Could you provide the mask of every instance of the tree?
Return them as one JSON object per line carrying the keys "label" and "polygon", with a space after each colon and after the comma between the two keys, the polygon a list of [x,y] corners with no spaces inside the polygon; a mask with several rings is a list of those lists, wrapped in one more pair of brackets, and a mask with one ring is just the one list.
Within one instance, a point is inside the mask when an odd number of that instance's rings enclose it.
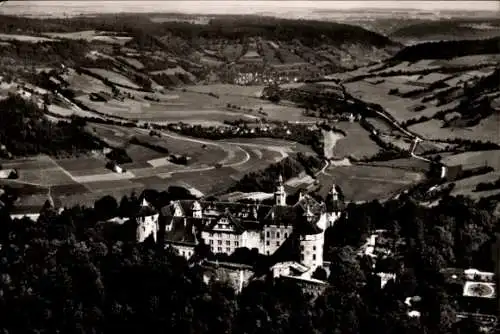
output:
{"label": "tree", "polygon": [[328,277],[327,278],[327,273],[325,269],[321,267],[318,267],[312,275],[312,279],[313,278],[323,281],[326,281]]}

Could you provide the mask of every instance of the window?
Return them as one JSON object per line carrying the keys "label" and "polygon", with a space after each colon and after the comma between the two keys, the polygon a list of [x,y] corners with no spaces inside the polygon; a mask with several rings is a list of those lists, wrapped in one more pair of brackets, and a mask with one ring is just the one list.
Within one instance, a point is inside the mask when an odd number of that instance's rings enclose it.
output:
{"label": "window", "polygon": [[280,247],[278,246],[280,246],[280,242],[278,240],[276,243],[276,246]]}
{"label": "window", "polygon": [[284,236],[285,239],[288,238],[288,233],[286,232],[285,231]]}
{"label": "window", "polygon": [[217,250],[218,252],[222,252],[222,247],[218,247]]}
{"label": "window", "polygon": [[266,233],[266,237],[269,238],[270,238],[270,233],[268,230]]}
{"label": "window", "polygon": [[270,241],[266,241],[266,245],[269,246],[270,245]]}
{"label": "window", "polygon": [[231,249],[228,247],[227,246],[226,251],[228,254],[231,253]]}
{"label": "window", "polygon": [[268,251],[265,253],[268,255],[270,255],[270,252]]}
{"label": "window", "polygon": [[230,246],[230,241],[228,240],[226,240],[226,246]]}
{"label": "window", "polygon": [[313,246],[313,250],[316,250],[316,246]]}
{"label": "window", "polygon": [[301,254],[301,259],[303,262],[305,257],[304,254]]}
{"label": "window", "polygon": [[316,254],[313,254],[312,258],[313,256],[313,260],[316,260]]}
{"label": "window", "polygon": [[222,240],[218,240],[218,245],[222,245]]}
{"label": "window", "polygon": [[280,238],[280,232],[276,232],[276,238]]}
{"label": "window", "polygon": [[301,251],[305,250],[304,249],[304,246],[302,244],[300,247]]}
{"label": "window", "polygon": [[234,243],[235,247],[239,247],[239,242],[238,241],[234,241]]}
{"label": "window", "polygon": [[210,245],[213,245],[214,241],[215,240],[209,240]]}

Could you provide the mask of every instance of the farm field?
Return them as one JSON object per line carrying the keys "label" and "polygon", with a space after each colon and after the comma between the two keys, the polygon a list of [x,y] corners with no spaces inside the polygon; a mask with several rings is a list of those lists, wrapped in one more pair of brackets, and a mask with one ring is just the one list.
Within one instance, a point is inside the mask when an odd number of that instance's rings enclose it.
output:
{"label": "farm field", "polygon": [[325,196],[330,189],[332,182],[341,187],[347,201],[370,201],[376,199],[385,199],[410,186],[423,178],[423,174],[400,169],[396,169],[385,167],[380,167],[358,165],[354,165],[347,167],[328,167],[323,174],[317,175],[321,186],[320,195]]}
{"label": "farm field", "polygon": [[127,99],[123,101],[113,100],[106,102],[97,102],[91,101],[88,95],[79,96],[77,99],[89,107],[111,116],[117,116],[127,118],[133,120],[138,120],[160,122],[190,122],[203,124],[206,122],[223,122],[224,120],[233,121],[243,119],[253,120],[260,117],[246,114],[244,111],[232,110],[230,111],[226,110],[226,104],[221,102],[210,96],[191,92],[179,92],[173,95],[155,94],[162,102],[154,102],[143,100],[137,98],[133,100]]}
{"label": "farm field", "polygon": [[67,33],[61,33],[47,32],[42,35],[57,39],[68,39],[77,40],[82,39],[88,41],[99,41],[114,44],[124,44],[128,41],[132,39],[132,37],[126,36],[114,36],[117,34],[113,33],[100,32],[93,30],[87,30],[83,31]]}
{"label": "farm field", "polygon": [[420,104],[418,99],[404,98],[388,94],[390,89],[399,89],[400,91],[405,87],[400,85],[386,82],[374,85],[363,80],[345,84],[346,88],[353,96],[370,103],[379,104],[399,122],[403,122],[414,118],[418,118],[422,116],[433,117],[438,111],[449,109],[458,105],[459,102],[457,101],[437,107],[438,106],[429,106],[425,109],[418,112],[411,110],[414,107]]}
{"label": "farm field", "polygon": [[130,87],[136,89],[140,88],[134,83],[126,77],[118,73],[111,71],[99,68],[87,68],[87,70],[91,72],[104,78],[107,78],[110,82]]}
{"label": "farm field", "polygon": [[487,165],[493,167],[496,171],[500,171],[500,150],[491,150],[487,151],[468,152],[450,155],[445,156],[442,158],[442,162],[448,165],[462,165],[466,168],[470,168],[479,167]]}
{"label": "farm field", "polygon": [[496,171],[481,175],[479,175],[456,181],[454,189],[452,191],[451,195],[457,196],[460,195],[469,196],[476,199],[482,197],[487,196],[491,196],[500,193],[500,189],[478,192],[474,191],[478,183],[482,183],[495,182],[500,176],[500,171],[496,170]]}
{"label": "farm field", "polygon": [[223,95],[230,95],[241,96],[254,97],[259,98],[265,86],[245,86],[226,84],[211,84],[209,85],[204,85],[186,86],[185,89],[189,91],[208,94],[208,93],[212,93],[220,96]]}
{"label": "farm field", "polygon": [[[115,196],[119,200],[123,195],[141,191],[146,188],[164,190],[173,185],[179,185],[197,189],[204,193],[221,192],[249,172],[265,169],[269,165],[282,159],[292,152],[310,152],[310,149],[302,145],[286,141],[275,141],[265,138],[259,138],[255,141],[241,142],[200,140],[164,132],[161,138],[150,137],[147,130],[89,123],[86,127],[97,135],[107,141],[125,149],[134,162],[122,165],[127,171],[122,174],[115,173],[105,168],[107,159],[100,155],[54,160],[45,156],[34,158],[0,162],[4,168],[17,168],[21,174],[18,180],[2,180],[0,184],[7,184],[20,189],[22,198],[16,206],[30,207],[43,205],[47,197],[49,186],[54,200],[62,206],[70,206],[75,204],[92,205],[95,200],[107,195]],[[150,144],[161,146],[169,150],[169,154],[187,154],[191,158],[186,166],[174,164],[166,161],[167,154],[133,144],[126,144],[134,136]],[[214,167],[218,163],[223,165],[218,168]]]}
{"label": "farm field", "polygon": [[54,40],[46,37],[33,36],[29,35],[11,34],[5,34],[1,33],[0,36],[0,41],[9,41],[11,40],[25,42],[30,42],[34,43],[48,41],[52,41]]}
{"label": "farm field", "polygon": [[88,94],[94,92],[105,92],[112,95],[112,91],[110,87],[106,85],[100,80],[86,74],[79,74],[72,70],[67,74],[63,74],[62,77],[75,92],[77,97],[80,93]]}
{"label": "farm field", "polygon": [[348,122],[340,122],[335,124],[335,127],[347,133],[347,136],[339,139],[333,148],[333,157],[337,158],[352,157],[359,159],[366,157],[370,157],[376,154],[380,151],[380,147],[369,137],[369,133],[357,122],[350,123]]}
{"label": "farm field", "polygon": [[415,124],[408,127],[409,130],[418,134],[426,138],[440,140],[460,138],[460,139],[473,140],[489,141],[497,143],[500,143],[500,137],[499,133],[500,125],[500,115],[494,115],[482,120],[479,124],[473,127],[465,128],[442,128],[442,121],[434,119],[429,120],[425,122]]}

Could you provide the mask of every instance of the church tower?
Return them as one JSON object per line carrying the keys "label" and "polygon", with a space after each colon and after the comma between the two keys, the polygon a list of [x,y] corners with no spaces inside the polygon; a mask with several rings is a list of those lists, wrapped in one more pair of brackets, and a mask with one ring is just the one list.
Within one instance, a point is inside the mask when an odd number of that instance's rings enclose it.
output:
{"label": "church tower", "polygon": [[192,210],[192,214],[193,218],[202,218],[202,208],[199,202],[198,201],[194,201],[191,208]]}
{"label": "church tower", "polygon": [[333,184],[329,193],[326,200],[326,209],[327,227],[333,226],[336,221],[340,218],[343,208],[343,202],[340,200],[338,191],[335,184]]}
{"label": "church tower", "polygon": [[156,243],[157,237],[157,233],[159,229],[158,221],[159,219],[159,214],[148,202],[144,197],[138,211],[135,215],[136,227],[136,242],[144,242],[151,234]]}
{"label": "church tower", "polygon": [[286,194],[284,186],[283,179],[282,175],[280,174],[279,176],[277,188],[275,194],[275,205],[280,206],[286,206]]}

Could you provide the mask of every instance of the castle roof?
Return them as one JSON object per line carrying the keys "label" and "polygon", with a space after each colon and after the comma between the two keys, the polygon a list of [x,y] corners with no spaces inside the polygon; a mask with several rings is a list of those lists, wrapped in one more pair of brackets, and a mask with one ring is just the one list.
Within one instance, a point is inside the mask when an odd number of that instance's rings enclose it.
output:
{"label": "castle roof", "polygon": [[196,238],[193,232],[193,226],[196,226],[201,223],[199,219],[194,218],[190,217],[173,217],[167,222],[172,224],[172,229],[165,233],[165,241],[169,243],[182,244],[193,246],[196,244]]}
{"label": "castle roof", "polygon": [[314,198],[307,194],[301,196],[301,199],[293,206],[301,208],[301,210],[305,211],[308,207],[311,212],[315,214],[319,214],[322,210],[323,209],[323,205],[314,199]]}
{"label": "castle roof", "polygon": [[152,207],[150,206],[141,206],[134,216],[139,217],[145,217],[152,216],[159,213],[158,212],[158,211]]}
{"label": "castle roof", "polygon": [[308,221],[305,219],[303,219],[296,224],[295,224],[294,228],[295,232],[301,235],[314,235],[322,233],[324,231],[319,227],[318,227],[316,223],[312,221]]}

